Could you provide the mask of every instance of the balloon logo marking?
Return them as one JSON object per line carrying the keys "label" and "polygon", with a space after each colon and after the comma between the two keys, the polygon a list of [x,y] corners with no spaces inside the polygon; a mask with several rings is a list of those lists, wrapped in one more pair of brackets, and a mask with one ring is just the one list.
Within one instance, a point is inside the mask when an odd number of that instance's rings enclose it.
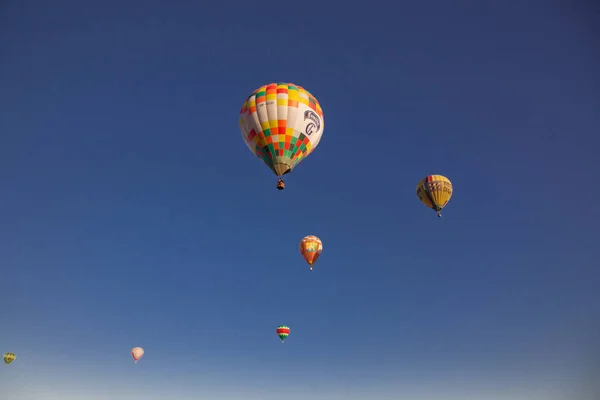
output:
{"label": "balloon logo marking", "polygon": [[321,127],[321,123],[320,119],[316,113],[311,110],[306,110],[304,114],[304,118],[305,122],[308,118],[311,122],[306,127],[306,133],[309,137],[312,133],[319,131]]}

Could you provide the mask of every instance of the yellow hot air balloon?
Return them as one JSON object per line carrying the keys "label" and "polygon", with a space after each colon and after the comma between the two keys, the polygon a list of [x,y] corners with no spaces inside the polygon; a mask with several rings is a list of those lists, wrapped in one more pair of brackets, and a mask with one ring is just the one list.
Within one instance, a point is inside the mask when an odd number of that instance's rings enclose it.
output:
{"label": "yellow hot air balloon", "polygon": [[313,235],[310,235],[303,238],[300,243],[300,251],[303,257],[309,265],[311,272],[313,268],[313,265],[317,260],[321,254],[323,247],[322,241],[317,237]]}
{"label": "yellow hot air balloon", "polygon": [[14,353],[8,352],[4,354],[3,357],[6,366],[12,362],[16,359],[16,355]]}
{"label": "yellow hot air balloon", "polygon": [[134,347],[131,352],[133,358],[135,362],[136,364],[140,358],[144,355],[144,351],[143,348],[139,347]]}
{"label": "yellow hot air balloon", "polygon": [[316,98],[303,88],[291,83],[270,83],[255,90],[246,100],[241,108],[239,123],[242,137],[248,148],[272,170],[279,178],[277,185],[277,190],[283,190],[285,185],[281,176],[289,173],[316,148],[320,141],[324,130],[324,123],[323,112],[319,103]]}
{"label": "yellow hot air balloon", "polygon": [[446,206],[452,195],[453,191],[453,187],[451,181],[443,175],[429,175],[421,180],[418,184],[416,190],[416,194],[420,201],[428,207],[431,208],[437,212],[438,217],[441,217],[441,210]]}

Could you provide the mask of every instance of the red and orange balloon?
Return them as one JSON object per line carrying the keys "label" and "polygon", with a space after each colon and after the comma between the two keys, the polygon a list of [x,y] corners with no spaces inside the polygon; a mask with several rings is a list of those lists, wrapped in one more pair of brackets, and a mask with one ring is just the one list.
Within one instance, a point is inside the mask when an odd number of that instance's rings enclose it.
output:
{"label": "red and orange balloon", "polygon": [[321,254],[323,249],[323,245],[321,240],[317,237],[313,235],[310,235],[303,238],[300,243],[300,252],[305,260],[309,265],[311,270],[313,269],[313,265],[317,260]]}

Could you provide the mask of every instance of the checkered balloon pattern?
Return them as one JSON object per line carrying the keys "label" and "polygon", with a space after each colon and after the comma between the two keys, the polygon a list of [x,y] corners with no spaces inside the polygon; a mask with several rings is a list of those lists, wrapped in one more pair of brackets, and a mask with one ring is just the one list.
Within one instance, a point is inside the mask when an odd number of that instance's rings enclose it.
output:
{"label": "checkered balloon pattern", "polygon": [[288,173],[314,150],[320,142],[324,128],[323,112],[319,103],[316,98],[303,88],[291,83],[272,83],[261,87],[253,92],[244,103],[240,112],[239,124],[242,136],[248,148],[270,168],[278,177]]}

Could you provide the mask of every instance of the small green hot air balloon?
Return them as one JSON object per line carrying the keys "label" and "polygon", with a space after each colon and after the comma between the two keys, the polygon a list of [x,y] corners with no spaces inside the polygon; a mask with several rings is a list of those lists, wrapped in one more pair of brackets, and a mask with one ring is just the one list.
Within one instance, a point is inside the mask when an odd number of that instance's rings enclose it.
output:
{"label": "small green hot air balloon", "polygon": [[16,359],[16,355],[13,353],[8,352],[4,354],[3,357],[6,366],[12,362]]}
{"label": "small green hot air balloon", "polygon": [[276,332],[279,337],[282,341],[282,343],[283,343],[290,333],[290,328],[287,326],[282,325],[277,328]]}

